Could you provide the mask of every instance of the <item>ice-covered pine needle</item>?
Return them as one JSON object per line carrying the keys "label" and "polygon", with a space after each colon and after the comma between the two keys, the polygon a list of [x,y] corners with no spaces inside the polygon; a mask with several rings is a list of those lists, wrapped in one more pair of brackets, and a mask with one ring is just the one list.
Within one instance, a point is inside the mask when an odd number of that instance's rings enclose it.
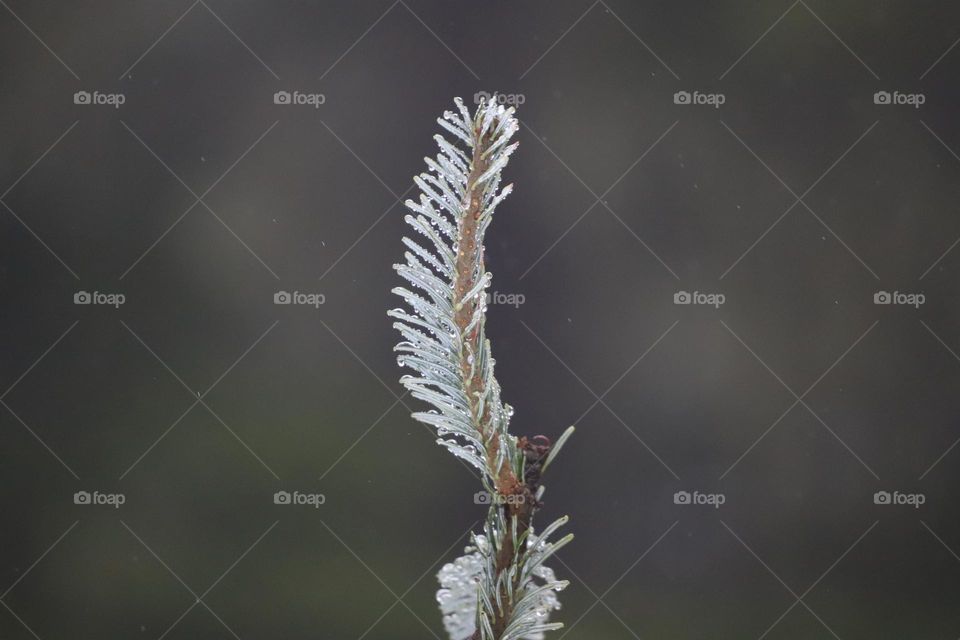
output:
{"label": "ice-covered pine needle", "polygon": [[[567,519],[562,517],[535,536],[531,520],[543,494],[540,476],[559,449],[544,438],[517,438],[508,431],[513,409],[502,402],[485,327],[487,295],[492,276],[486,271],[483,239],[496,208],[512,190],[512,185],[501,187],[501,173],[518,144],[510,141],[519,128],[512,108],[505,108],[494,99],[480,102],[473,116],[458,97],[455,111],[447,111],[437,121],[452,138],[435,135],[439,151],[435,158],[425,158],[428,170],[413,179],[420,190],[419,201],[408,200],[405,219],[415,233],[403,239],[405,262],[394,267],[409,286],[393,289],[407,304],[407,308],[388,311],[403,339],[396,347],[399,365],[415,372],[400,379],[411,395],[432,407],[412,416],[436,430],[439,444],[481,471],[482,482],[491,499],[483,532],[475,533],[465,555],[444,566],[438,575],[441,585],[437,597],[451,640],[542,640],[544,632],[563,627],[549,621],[549,613],[560,606],[555,593],[567,586],[543,562],[573,538],[571,534],[551,543],[550,538]],[[565,443],[572,426],[556,444]]]}

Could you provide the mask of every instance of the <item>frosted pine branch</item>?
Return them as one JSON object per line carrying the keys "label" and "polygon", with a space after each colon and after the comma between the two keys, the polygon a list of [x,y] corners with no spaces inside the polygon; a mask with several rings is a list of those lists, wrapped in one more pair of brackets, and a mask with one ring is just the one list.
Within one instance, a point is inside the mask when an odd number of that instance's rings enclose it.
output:
{"label": "frosted pine branch", "polygon": [[398,363],[417,372],[400,378],[412,395],[433,407],[412,416],[437,430],[437,442],[481,471],[484,488],[493,496],[482,533],[475,534],[466,555],[445,566],[438,576],[442,587],[437,596],[451,640],[541,640],[544,632],[562,627],[560,623],[548,623],[549,612],[560,607],[556,595],[568,582],[557,580],[543,562],[572,538],[572,534],[552,543],[549,538],[567,519],[562,517],[536,536],[531,523],[544,491],[540,477],[572,430],[572,426],[553,447],[545,437],[517,438],[508,431],[513,409],[501,400],[489,341],[485,338],[486,292],[492,277],[486,270],[483,240],[496,208],[512,190],[512,184],[501,188],[501,173],[518,144],[509,142],[519,127],[513,109],[483,101],[472,116],[458,97],[455,112],[447,110],[437,122],[456,139],[453,144],[437,134],[438,156],[424,159],[429,170],[413,179],[420,190],[419,203],[408,199],[406,222],[418,233],[418,242],[404,237],[406,263],[394,267],[411,286],[393,289],[410,307],[388,311],[403,339],[396,347]]}

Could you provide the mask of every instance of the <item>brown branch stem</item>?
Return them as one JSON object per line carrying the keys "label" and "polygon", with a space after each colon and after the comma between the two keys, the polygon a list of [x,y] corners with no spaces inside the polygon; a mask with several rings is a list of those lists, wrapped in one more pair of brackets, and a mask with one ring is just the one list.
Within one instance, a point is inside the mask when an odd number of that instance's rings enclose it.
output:
{"label": "brown branch stem", "polygon": [[[486,446],[485,459],[493,479],[497,494],[505,496],[523,496],[518,500],[513,500],[502,506],[507,523],[503,544],[496,560],[496,571],[498,576],[509,569],[516,553],[512,539],[520,536],[529,529],[535,507],[535,498],[529,487],[519,479],[508,464],[496,469],[500,434],[495,432],[491,420],[491,412],[489,402],[481,413],[476,402],[476,394],[483,391],[484,382],[479,367],[474,367],[468,356],[479,354],[482,348],[480,325],[476,326],[466,334],[479,302],[469,301],[455,311],[455,321],[464,338],[461,356],[461,370],[474,422]],[[460,222],[456,261],[455,300],[459,301],[474,288],[485,272],[484,265],[483,244],[478,235],[478,222],[482,212],[483,188],[476,181],[489,167],[489,160],[483,156],[492,141],[489,135],[481,138],[476,130],[478,140],[473,151],[472,164],[466,187],[466,210]],[[512,616],[512,610],[497,612],[492,624],[496,638],[500,638]],[[508,602],[504,588],[503,601]],[[480,638],[478,629],[474,638]]]}

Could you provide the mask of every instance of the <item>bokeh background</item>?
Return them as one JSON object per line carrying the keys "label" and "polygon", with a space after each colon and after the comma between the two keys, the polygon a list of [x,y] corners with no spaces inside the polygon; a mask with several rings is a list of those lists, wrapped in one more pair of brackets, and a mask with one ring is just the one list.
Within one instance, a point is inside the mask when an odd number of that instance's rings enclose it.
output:
{"label": "bokeh background", "polygon": [[[397,306],[391,265],[402,257],[403,204],[452,97],[496,90],[520,102],[521,145],[506,173],[517,189],[501,207],[487,241],[494,291],[524,303],[492,305],[488,326],[516,433],[558,436],[569,423],[579,428],[550,474],[541,521],[569,513],[576,540],[552,564],[572,584],[562,596],[566,638],[955,638],[960,636],[960,450],[958,236],[960,8],[944,2],[628,2],[620,0],[489,2],[36,2],[4,0],[0,9],[0,195],[2,318],[0,437],[0,638],[79,638],[442,638],[433,574],[459,553],[485,509],[472,501],[479,482],[408,415],[418,404],[401,393],[387,308]],[[322,507],[273,504],[277,490],[325,495]],[[124,294],[121,307],[73,304],[78,291]],[[680,291],[724,294],[722,307],[673,304]],[[324,294],[322,306],[275,305],[277,291]],[[274,104],[277,90],[324,95],[321,106]],[[722,507],[674,504],[680,491],[724,495]],[[919,306],[873,304],[878,291],[924,294]],[[73,504],[78,491],[124,495],[122,506]],[[77,91],[123,94],[122,106],[73,103]],[[874,504],[877,491],[923,496],[922,506]],[[724,95],[722,106],[675,103],[679,91]],[[874,103],[877,91],[924,96],[922,106]]]}

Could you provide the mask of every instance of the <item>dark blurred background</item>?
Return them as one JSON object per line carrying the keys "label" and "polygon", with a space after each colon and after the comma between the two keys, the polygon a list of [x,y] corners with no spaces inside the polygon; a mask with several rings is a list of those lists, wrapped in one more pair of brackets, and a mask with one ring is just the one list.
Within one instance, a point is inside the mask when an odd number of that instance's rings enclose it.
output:
{"label": "dark blurred background", "polygon": [[[944,2],[423,2],[4,2],[0,14],[0,203],[2,289],[0,619],[1,638],[442,638],[433,574],[459,553],[486,508],[473,503],[479,482],[408,415],[420,405],[401,393],[387,309],[399,305],[391,265],[402,257],[402,204],[452,98],[497,90],[519,105],[521,146],[505,174],[517,190],[500,208],[487,242],[496,298],[487,324],[517,434],[557,436],[573,422],[579,429],[548,476],[542,524],[567,512],[577,538],[552,564],[572,584],[562,596],[566,638],[957,638],[960,634],[960,450],[958,239],[960,8]],[[279,291],[322,294],[322,306],[273,304]],[[273,504],[276,491],[325,496],[323,505]],[[674,304],[678,293],[723,294],[722,306]],[[123,305],[73,303],[78,291],[99,294],[123,294]],[[923,294],[923,304],[874,304],[878,291],[902,294]],[[315,98],[319,104],[274,104],[281,91]],[[97,500],[124,504],[74,504],[77,491]]]}

